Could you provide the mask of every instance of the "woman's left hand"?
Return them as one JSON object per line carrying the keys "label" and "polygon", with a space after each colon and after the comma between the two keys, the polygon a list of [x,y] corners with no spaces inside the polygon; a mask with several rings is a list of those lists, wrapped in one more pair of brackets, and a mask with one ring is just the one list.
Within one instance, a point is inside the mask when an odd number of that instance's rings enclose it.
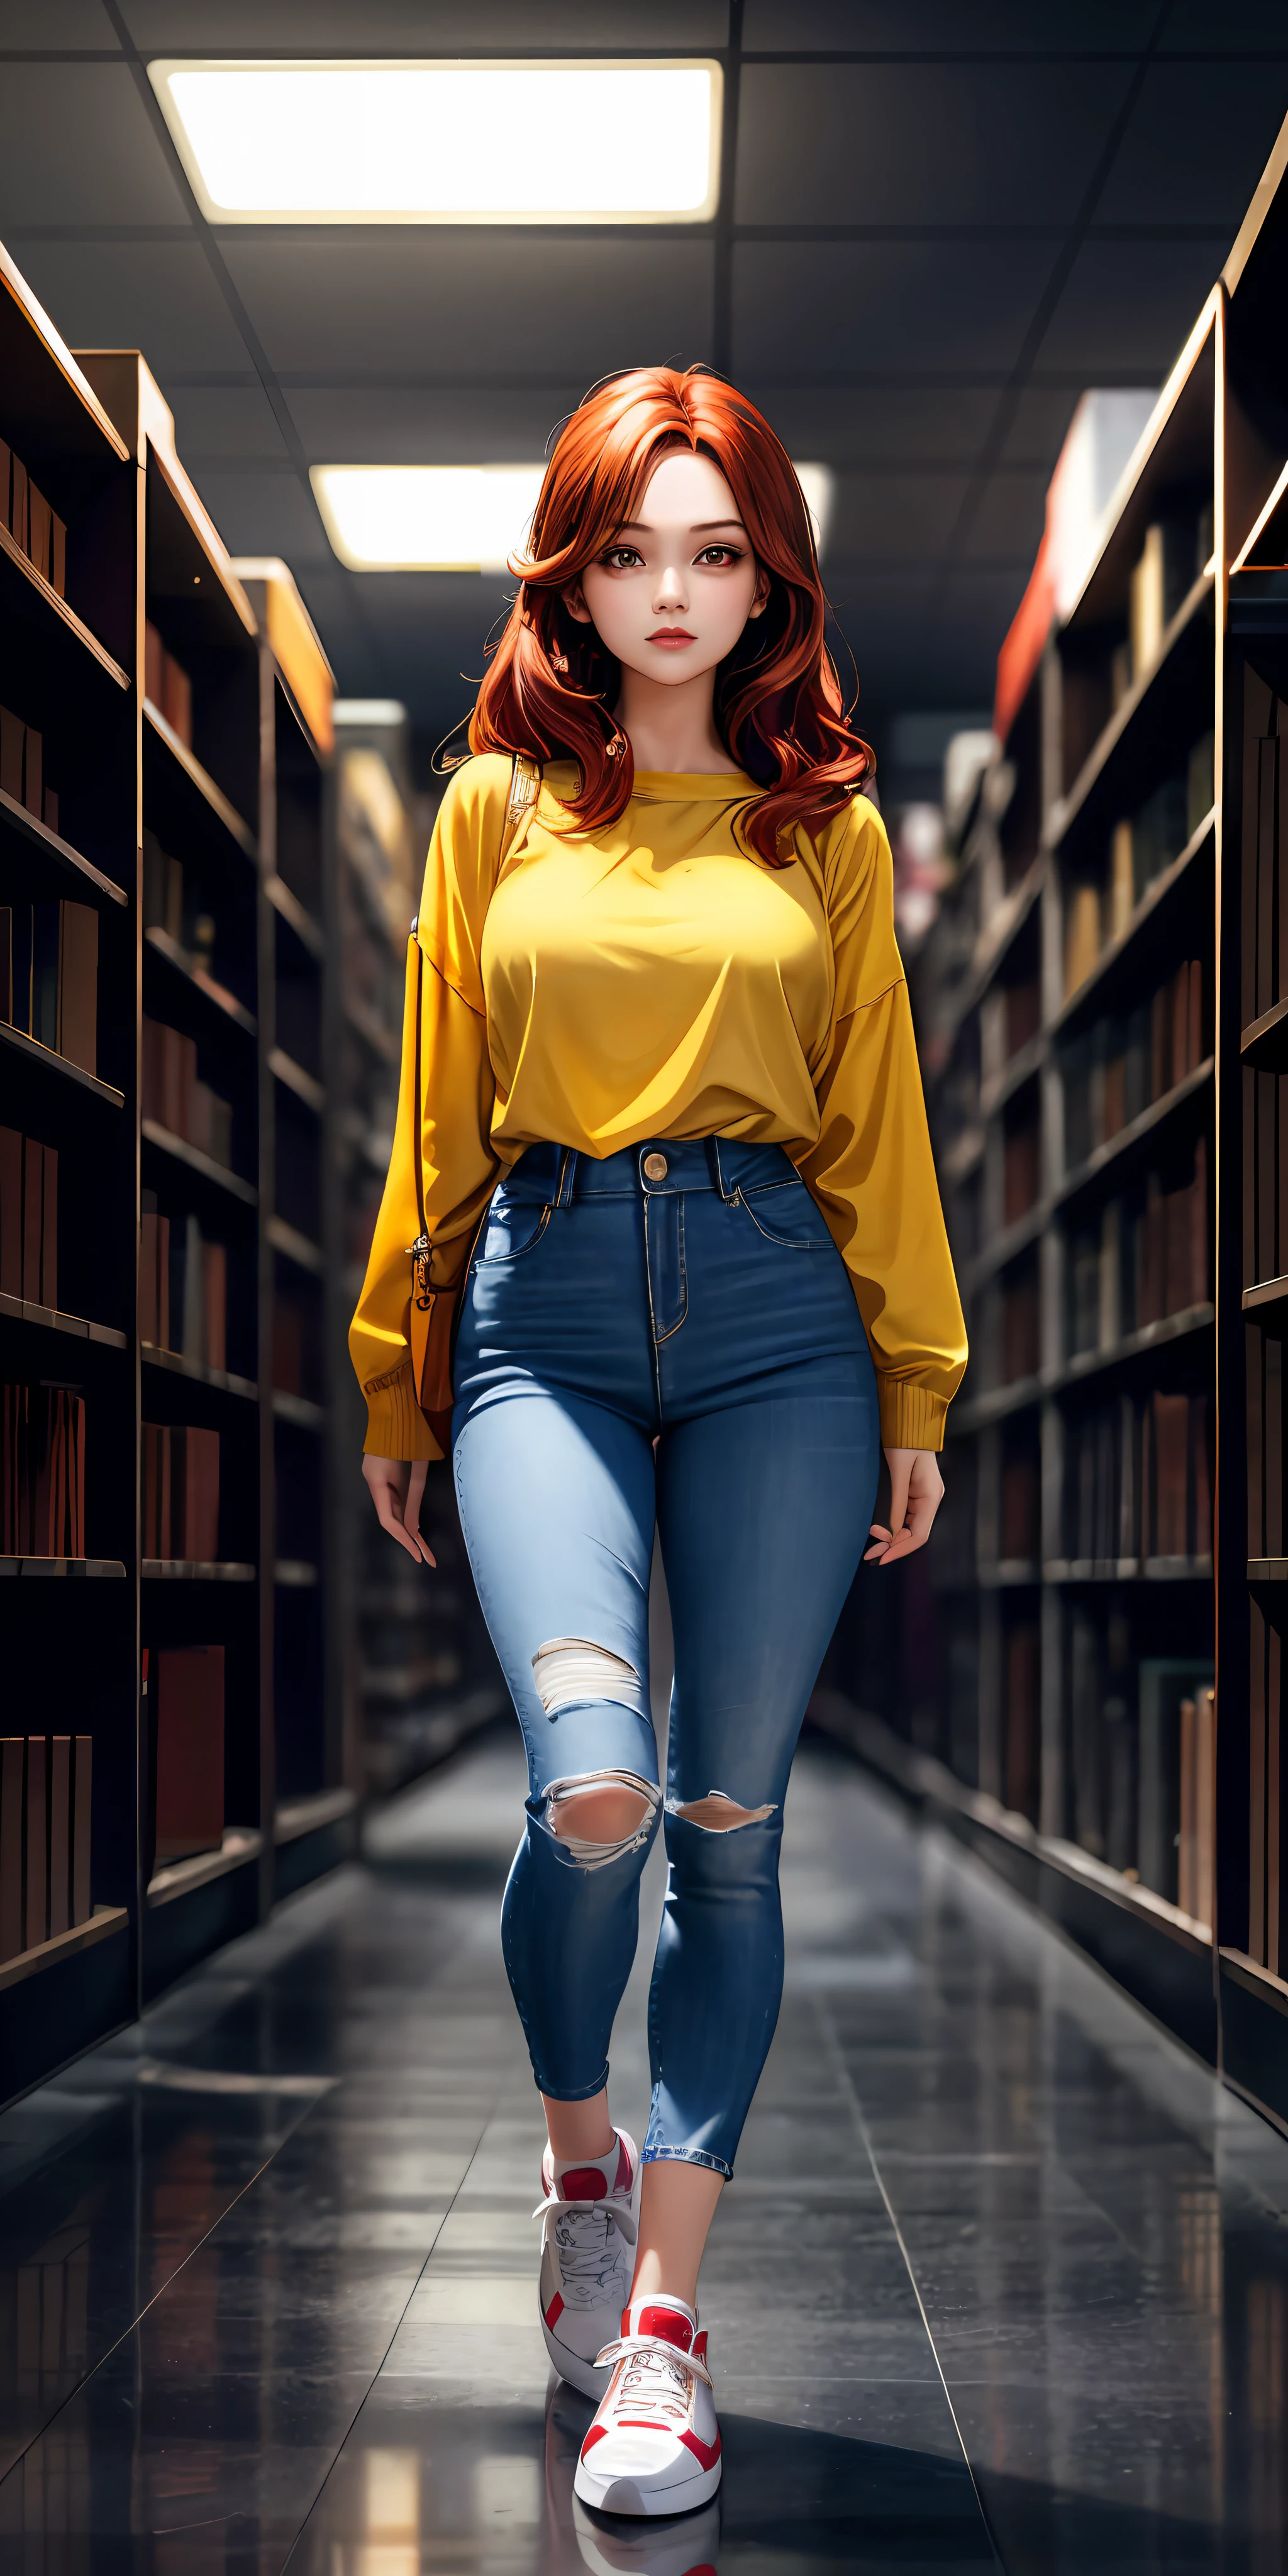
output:
{"label": "woman's left hand", "polygon": [[879,1544],[865,1552],[865,1561],[888,1565],[923,1547],[928,1537],[945,1490],[936,1452],[888,1447],[884,1452],[891,1479],[891,1527],[873,1523],[870,1533]]}

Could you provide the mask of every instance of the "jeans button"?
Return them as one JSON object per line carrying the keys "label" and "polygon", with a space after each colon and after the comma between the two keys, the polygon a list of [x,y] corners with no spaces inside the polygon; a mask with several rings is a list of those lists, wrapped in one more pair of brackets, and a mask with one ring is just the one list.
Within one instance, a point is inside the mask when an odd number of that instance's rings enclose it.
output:
{"label": "jeans button", "polygon": [[644,1157],[643,1170],[646,1179],[653,1182],[660,1182],[666,1178],[668,1170],[667,1156],[658,1151],[652,1151]]}

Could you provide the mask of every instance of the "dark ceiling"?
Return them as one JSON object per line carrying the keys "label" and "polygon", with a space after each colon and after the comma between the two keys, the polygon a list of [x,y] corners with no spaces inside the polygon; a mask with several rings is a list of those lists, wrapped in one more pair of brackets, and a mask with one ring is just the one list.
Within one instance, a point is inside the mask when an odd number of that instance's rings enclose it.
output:
{"label": "dark ceiling", "polygon": [[[1225,256],[1288,105],[1288,6],[1277,0],[683,0],[201,0],[0,0],[0,235],[72,346],[139,345],[175,409],[179,450],[233,551],[283,554],[294,569],[347,693],[403,696],[424,736],[454,720],[507,582],[475,575],[349,574],[333,558],[306,477],[314,461],[506,461],[530,458],[589,383],[615,366],[657,360],[712,359],[760,402],[796,457],[829,462],[838,480],[826,579],[861,675],[863,716],[877,734],[891,711],[988,705],[995,654],[1032,564],[1051,464],[1084,386],[1158,383]],[[198,213],[144,77],[150,55],[614,53],[721,55],[737,132],[714,225],[652,228],[210,228]],[[575,149],[575,138],[536,137],[531,150]]]}

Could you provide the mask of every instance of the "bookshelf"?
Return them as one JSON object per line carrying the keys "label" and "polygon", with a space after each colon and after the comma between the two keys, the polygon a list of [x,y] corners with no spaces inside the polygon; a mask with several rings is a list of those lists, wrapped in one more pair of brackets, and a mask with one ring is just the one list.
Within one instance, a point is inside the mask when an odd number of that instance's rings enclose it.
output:
{"label": "bookshelf", "polygon": [[341,1700],[332,1721],[370,1789],[386,1793],[445,1755],[509,1704],[481,1616],[461,1537],[448,1466],[430,1467],[421,1520],[438,1563],[435,1574],[416,1569],[381,1533],[357,1470],[366,1414],[347,1356],[347,1327],[363,1276],[388,1164],[396,1111],[408,930],[419,897],[425,814],[412,789],[406,716],[396,701],[339,701],[335,706],[336,752],[329,777],[327,846],[339,965],[334,1003],[335,1053],[342,1110],[337,1121],[329,1278],[334,1284],[330,1331],[336,1385],[334,1471],[329,1504],[337,1578],[336,1618],[344,1641],[332,1661],[332,1685]]}
{"label": "bookshelf", "polygon": [[282,1377],[278,1227],[308,1239],[308,1296],[320,1302],[324,1141],[334,1112],[320,1039],[329,946],[320,855],[331,675],[284,566],[234,568],[175,449],[171,415],[137,352],[69,352],[0,249],[0,1343],[5,1393],[4,1573],[11,1719],[0,1760],[0,2090],[8,2099],[135,2014],[144,1999],[348,1846],[355,1797],[322,1714],[328,1584],[320,1513],[305,1527],[331,1391],[316,1313],[308,1384]]}
{"label": "bookshelf", "polygon": [[999,693],[1015,709],[959,823],[954,880],[915,973],[928,1106],[972,1344],[968,1376],[950,1416],[945,1505],[933,1548],[878,1600],[861,1579],[825,1671],[819,1711],[921,1795],[1260,2108],[1288,2127],[1288,1913],[1280,1933],[1280,1853],[1285,1815],[1280,1638],[1288,1618],[1282,1354],[1288,1311],[1288,770],[1288,379],[1277,318],[1288,273],[1288,126],[1233,256],[1196,320],[1116,492],[1079,596]]}

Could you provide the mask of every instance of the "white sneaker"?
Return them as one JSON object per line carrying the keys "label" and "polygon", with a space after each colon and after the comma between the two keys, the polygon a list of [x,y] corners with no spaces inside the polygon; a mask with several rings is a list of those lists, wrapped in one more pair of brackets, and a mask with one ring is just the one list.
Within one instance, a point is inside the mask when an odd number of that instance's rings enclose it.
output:
{"label": "white sneaker", "polygon": [[596,2362],[602,2347],[616,2336],[630,2290],[639,2217],[641,2170],[636,2145],[627,2132],[617,2130],[617,2162],[611,2189],[601,2161],[566,2169],[556,2183],[549,2147],[542,2160],[543,2199],[533,2214],[543,2219],[539,2300],[543,2335],[551,2360],[560,2375],[587,2396],[598,2400],[609,2385],[610,2369]]}
{"label": "white sneaker", "polygon": [[574,2482],[574,2495],[601,2512],[645,2516],[674,2516],[710,2502],[721,2480],[721,2442],[703,2332],[698,2332],[694,2310],[671,2296],[656,2295],[633,2302],[623,2313],[621,2337],[599,2354],[600,2363],[612,2365],[611,2382],[582,2445]]}
{"label": "white sneaker", "polygon": [[720,2536],[720,2506],[717,2500],[667,2525],[651,2521],[648,2529],[598,2524],[574,2496],[572,2508],[573,2527],[583,2563],[596,2576],[715,2576]]}

